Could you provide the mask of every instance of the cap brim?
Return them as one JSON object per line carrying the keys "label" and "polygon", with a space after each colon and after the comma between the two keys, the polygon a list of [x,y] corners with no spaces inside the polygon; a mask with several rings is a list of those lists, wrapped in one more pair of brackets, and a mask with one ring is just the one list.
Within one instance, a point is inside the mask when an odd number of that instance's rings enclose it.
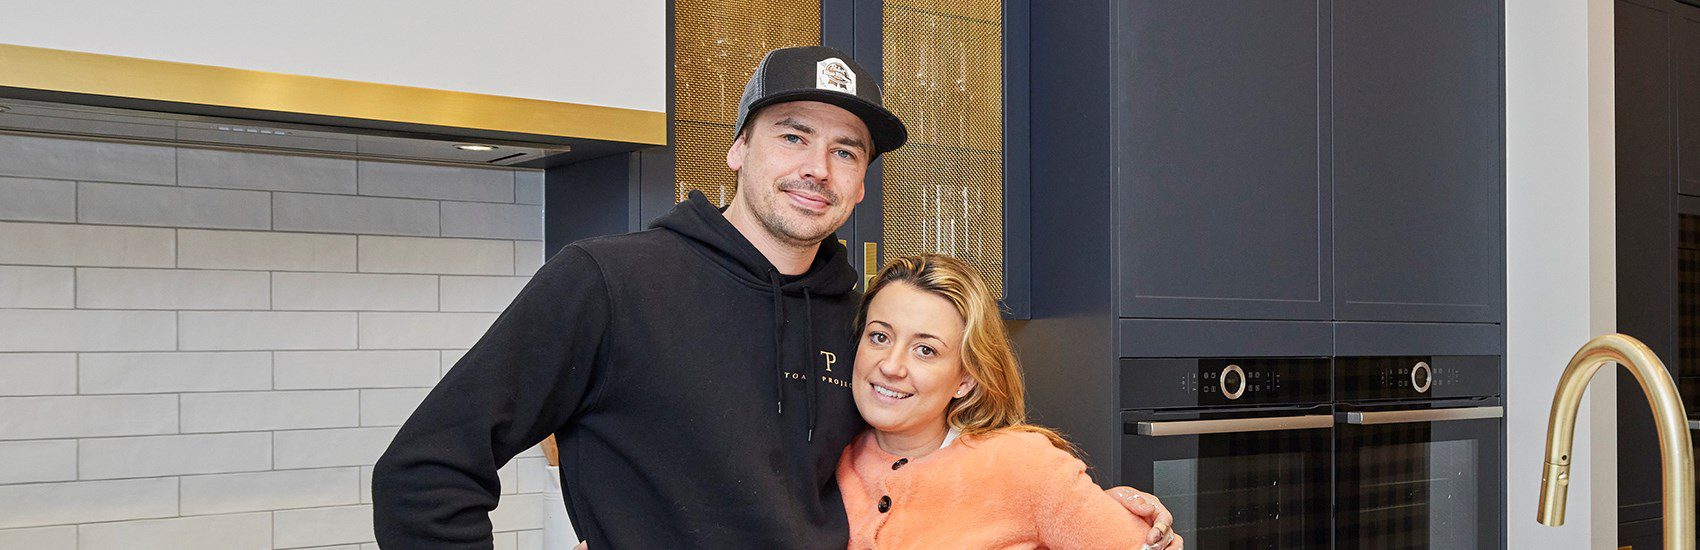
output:
{"label": "cap brim", "polygon": [[813,89],[806,89],[777,93],[750,104],[749,111],[751,119],[759,109],[775,104],[794,101],[818,101],[841,107],[861,119],[867,127],[874,142],[874,157],[899,148],[907,141],[907,129],[901,120],[893,113],[881,106],[856,96],[833,91]]}

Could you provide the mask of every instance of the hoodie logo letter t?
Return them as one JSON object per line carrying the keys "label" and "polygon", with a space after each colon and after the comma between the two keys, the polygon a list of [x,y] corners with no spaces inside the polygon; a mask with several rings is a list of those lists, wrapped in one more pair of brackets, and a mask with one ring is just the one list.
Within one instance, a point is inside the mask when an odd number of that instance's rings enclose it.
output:
{"label": "hoodie logo letter t", "polygon": [[826,351],[820,351],[821,354],[826,356],[826,372],[832,372],[832,365],[837,361],[836,356],[834,353]]}

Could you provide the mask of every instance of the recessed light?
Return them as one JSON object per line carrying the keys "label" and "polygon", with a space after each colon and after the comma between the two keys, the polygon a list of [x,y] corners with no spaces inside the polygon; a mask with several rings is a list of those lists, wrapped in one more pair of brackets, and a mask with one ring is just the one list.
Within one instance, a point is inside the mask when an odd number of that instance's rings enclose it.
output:
{"label": "recessed light", "polygon": [[463,144],[459,145],[455,145],[455,148],[466,151],[477,152],[485,152],[497,149],[498,147],[489,145],[471,144]]}

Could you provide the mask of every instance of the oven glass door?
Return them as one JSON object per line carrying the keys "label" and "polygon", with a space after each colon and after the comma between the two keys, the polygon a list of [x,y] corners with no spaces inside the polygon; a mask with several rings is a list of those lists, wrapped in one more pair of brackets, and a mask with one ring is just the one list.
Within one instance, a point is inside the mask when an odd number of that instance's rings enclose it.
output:
{"label": "oven glass door", "polygon": [[1499,406],[1467,407],[1393,410],[1369,408],[1353,411],[1343,407],[1336,430],[1336,544],[1342,548],[1418,549],[1499,548],[1504,508],[1499,495],[1502,475],[1499,431],[1503,412]]}
{"label": "oven glass door", "polygon": [[1153,492],[1174,515],[1176,529],[1189,548],[1248,549],[1325,548],[1329,546],[1331,417],[1326,406],[1272,417],[1232,417],[1149,413],[1124,415],[1123,470],[1122,483]]}

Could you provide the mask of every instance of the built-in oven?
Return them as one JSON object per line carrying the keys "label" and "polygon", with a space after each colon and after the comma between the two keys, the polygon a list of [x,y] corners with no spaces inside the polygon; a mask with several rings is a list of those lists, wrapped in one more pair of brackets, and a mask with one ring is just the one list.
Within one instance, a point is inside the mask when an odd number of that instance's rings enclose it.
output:
{"label": "built-in oven", "polygon": [[1121,385],[1123,434],[1121,483],[1156,493],[1175,517],[1176,529],[1190,548],[1225,549],[1325,548],[1330,544],[1331,450],[1334,422],[1329,403],[1329,358],[1302,358],[1132,359],[1123,359]]}
{"label": "built-in oven", "polygon": [[1426,357],[1344,357],[1335,359],[1336,426],[1334,431],[1335,465],[1335,545],[1339,548],[1416,549],[1500,548],[1504,507],[1500,494],[1503,474],[1501,432],[1503,415],[1501,363],[1498,356],[1430,356]]}

